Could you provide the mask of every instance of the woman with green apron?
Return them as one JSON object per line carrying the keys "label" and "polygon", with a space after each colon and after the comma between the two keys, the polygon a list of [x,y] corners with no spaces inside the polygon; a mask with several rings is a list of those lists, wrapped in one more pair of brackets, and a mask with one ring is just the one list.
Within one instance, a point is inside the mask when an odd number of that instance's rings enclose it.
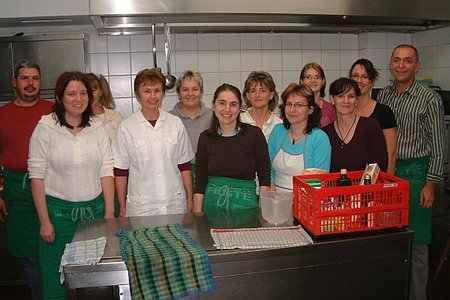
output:
{"label": "woman with green apron", "polygon": [[114,196],[113,163],[109,141],[101,123],[91,119],[91,110],[92,92],[87,79],[83,73],[77,72],[65,72],[58,78],[55,89],[55,112],[42,117],[33,133],[30,143],[28,166],[30,175],[33,198],[40,221],[40,231],[39,250],[43,295],[46,300],[53,299],[66,299],[66,291],[60,280],[60,261],[64,252],[65,244],[71,242],[78,224],[82,220],[107,217],[112,218],[114,214],[113,200]]}
{"label": "woman with green apron", "polygon": [[291,83],[282,94],[281,115],[284,123],[276,125],[272,132],[269,141],[269,153],[272,164],[272,189],[284,191],[293,191],[293,176],[303,174],[306,169],[317,169],[316,172],[328,172],[330,167],[331,153],[331,147],[327,134],[318,128],[320,120],[320,110],[314,99],[314,92],[305,84],[300,84]]}
{"label": "woman with green apron", "polygon": [[213,102],[213,114],[210,128],[201,133],[198,144],[196,158],[197,177],[194,196],[194,213],[235,210],[240,209],[255,208],[259,207],[256,191],[255,175],[257,175],[261,191],[268,191],[270,187],[270,163],[266,141],[261,129],[253,125],[241,123],[239,116],[242,103],[240,90],[230,84],[223,84],[215,90]]}

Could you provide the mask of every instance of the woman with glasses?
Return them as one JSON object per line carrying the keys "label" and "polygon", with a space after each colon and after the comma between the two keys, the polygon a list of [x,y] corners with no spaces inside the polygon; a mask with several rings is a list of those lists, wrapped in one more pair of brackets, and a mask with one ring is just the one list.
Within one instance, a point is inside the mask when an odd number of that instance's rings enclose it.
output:
{"label": "woman with glasses", "polygon": [[247,109],[240,114],[241,121],[258,127],[262,130],[265,136],[266,140],[268,140],[272,130],[273,130],[274,126],[282,122],[280,118],[274,113],[274,111],[278,104],[278,98],[279,98],[274,80],[270,74],[264,71],[253,71],[248,76],[245,83],[243,93],[243,97],[246,103]]}
{"label": "woman with glasses", "polygon": [[315,63],[307,63],[303,68],[300,74],[300,82],[307,85],[311,88],[314,93],[315,102],[321,110],[321,114],[319,126],[321,128],[333,122],[336,118],[336,113],[334,109],[330,102],[326,101],[323,97],[325,97],[326,81],[325,74],[322,68],[319,64]]}
{"label": "woman with glasses", "polygon": [[344,168],[351,171],[364,170],[367,163],[377,163],[382,171],[387,171],[388,161],[386,143],[383,133],[379,124],[375,119],[359,116],[356,112],[357,99],[361,94],[358,84],[353,79],[345,78],[339,78],[330,85],[330,94],[332,103],[335,107],[337,115],[336,120],[323,128],[329,138],[332,148],[331,166],[330,167],[331,172],[337,172]]}
{"label": "woman with glasses", "polygon": [[356,109],[356,113],[361,116],[376,119],[379,123],[383,131],[386,142],[388,154],[388,159],[389,157],[387,172],[393,174],[395,170],[397,137],[397,126],[395,116],[392,110],[386,105],[380,103],[371,98],[371,91],[379,74],[377,70],[373,66],[372,62],[364,58],[356,60],[350,69],[349,76],[356,81],[362,94],[358,97],[358,103]]}
{"label": "woman with glasses", "polygon": [[331,148],[328,137],[323,131],[318,128],[320,117],[320,110],[315,102],[314,92],[305,84],[300,84],[291,83],[284,91],[281,96],[282,102],[280,109],[283,123],[275,126],[269,140],[269,154],[272,165],[272,190],[292,191],[293,187],[293,176],[303,174],[306,169],[319,169],[323,172],[328,172],[330,167],[331,152]]}

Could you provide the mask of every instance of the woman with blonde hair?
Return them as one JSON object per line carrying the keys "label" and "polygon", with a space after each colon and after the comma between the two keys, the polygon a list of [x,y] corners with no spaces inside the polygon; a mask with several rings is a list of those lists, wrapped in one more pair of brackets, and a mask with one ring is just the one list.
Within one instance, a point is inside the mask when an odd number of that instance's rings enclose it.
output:
{"label": "woman with blonde hair", "polygon": [[[204,102],[202,102],[203,92],[203,79],[200,73],[196,71],[189,70],[182,73],[178,79],[176,85],[177,94],[180,101],[174,106],[170,113],[180,118],[186,128],[194,153],[196,152],[198,140],[200,133],[209,127],[212,115],[212,109],[205,106]],[[194,157],[192,167],[194,168],[195,159]]]}
{"label": "woman with blonde hair", "polygon": [[93,93],[93,100],[91,106],[94,117],[102,123],[107,134],[110,140],[112,140],[117,129],[118,125],[122,120],[122,117],[120,113],[114,110],[115,106],[114,100],[108,83],[105,77],[101,75],[97,75],[93,73],[88,73],[87,76],[91,88]]}
{"label": "woman with blonde hair", "polygon": [[253,71],[248,76],[245,83],[243,91],[243,97],[245,101],[247,109],[240,114],[240,118],[242,122],[250,124],[259,127],[263,132],[267,142],[274,126],[282,122],[281,120],[274,112],[278,104],[279,97],[277,92],[275,83],[271,75],[264,71]]}

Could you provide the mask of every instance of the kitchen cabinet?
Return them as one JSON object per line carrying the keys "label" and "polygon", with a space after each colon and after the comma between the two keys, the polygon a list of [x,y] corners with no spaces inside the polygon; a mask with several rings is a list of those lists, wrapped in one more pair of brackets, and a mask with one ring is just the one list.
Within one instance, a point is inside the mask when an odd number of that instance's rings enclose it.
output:
{"label": "kitchen cabinet", "polygon": [[[249,227],[266,226],[256,209],[238,213],[210,215],[195,217],[190,215],[152,216],[87,221],[80,224],[74,237],[74,241],[86,240],[106,236],[107,244],[103,258],[98,265],[81,266],[69,265],[64,268],[66,286],[69,291],[69,299],[82,299],[80,292],[87,292],[89,288],[109,286],[116,286],[116,298],[129,299],[128,272],[119,254],[119,238],[114,235],[118,228],[128,230],[152,227],[175,223],[181,223],[192,238],[207,251],[218,289],[190,296],[185,299],[367,299],[408,299],[410,262],[413,233],[406,229],[395,229],[387,231],[348,235],[339,235],[318,239],[311,245],[290,248],[247,250],[216,250],[209,232],[211,227],[218,228]],[[235,224],[236,219],[241,223]]]}
{"label": "kitchen cabinet", "polygon": [[19,18],[42,17],[50,18],[48,17],[69,16],[89,16],[89,0],[79,0],[75,1],[65,0],[41,0],[37,1],[33,0],[17,0],[11,1],[8,0],[0,2],[0,18]]}

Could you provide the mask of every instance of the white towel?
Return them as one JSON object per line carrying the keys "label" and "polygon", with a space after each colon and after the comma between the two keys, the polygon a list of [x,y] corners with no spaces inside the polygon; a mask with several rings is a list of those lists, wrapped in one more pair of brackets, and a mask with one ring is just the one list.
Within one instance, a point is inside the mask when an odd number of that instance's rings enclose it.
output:
{"label": "white towel", "polygon": [[210,232],[214,242],[214,246],[218,249],[234,249],[236,248],[245,249],[282,248],[287,247],[293,247],[311,244],[313,243],[311,238],[301,226],[290,226],[288,227],[266,227],[252,228],[230,229],[211,229]]}
{"label": "white towel", "polygon": [[106,245],[106,237],[101,237],[99,238],[90,240],[74,242],[66,244],[65,248],[64,253],[61,259],[60,270],[60,275],[61,285],[64,281],[63,266],[68,265],[92,265],[96,264],[100,261],[103,256]]}

